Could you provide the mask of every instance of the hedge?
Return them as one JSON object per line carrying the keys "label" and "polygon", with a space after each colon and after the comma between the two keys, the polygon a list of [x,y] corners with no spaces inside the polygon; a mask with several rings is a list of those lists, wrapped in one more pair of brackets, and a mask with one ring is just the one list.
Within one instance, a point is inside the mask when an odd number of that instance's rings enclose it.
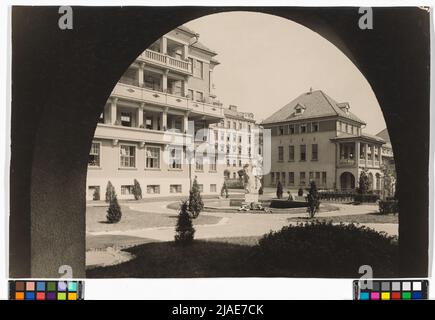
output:
{"label": "hedge", "polygon": [[360,203],[364,202],[369,203],[373,203],[379,200],[379,195],[375,194],[355,194],[354,199],[354,201]]}
{"label": "hedge", "polygon": [[326,191],[322,191],[318,193],[319,195],[320,200],[333,201],[360,202],[358,203],[364,202],[373,203],[379,200],[379,195],[375,194],[360,194],[353,192],[349,192],[329,191],[331,192]]}
{"label": "hedge", "polygon": [[273,199],[272,201],[271,199],[270,207],[273,208],[297,208],[306,207],[309,205],[308,204],[305,200],[304,202],[300,201],[293,201],[277,199]]}
{"label": "hedge", "polygon": [[239,179],[226,179],[226,181],[225,182],[228,189],[243,189],[244,187],[242,181]]}
{"label": "hedge", "polygon": [[398,212],[398,201],[396,200],[387,200],[383,201],[379,201],[379,213],[382,214],[387,214],[392,213],[397,214]]}

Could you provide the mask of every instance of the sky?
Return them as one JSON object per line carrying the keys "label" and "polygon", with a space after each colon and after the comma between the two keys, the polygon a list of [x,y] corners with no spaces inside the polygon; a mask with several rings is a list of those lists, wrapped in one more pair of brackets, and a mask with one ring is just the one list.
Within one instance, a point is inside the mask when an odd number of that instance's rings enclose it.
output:
{"label": "sky", "polygon": [[253,112],[258,122],[265,119],[299,95],[310,90],[322,90],[338,102],[349,102],[351,111],[368,124],[363,132],[376,134],[387,126],[376,98],[368,82],[354,64],[337,48],[327,40],[311,30],[292,21],[271,15],[248,12],[231,12],[209,15],[184,24],[200,34],[199,41],[219,54],[215,57],[220,63],[213,71],[215,90],[219,100],[226,106],[230,104],[237,105],[240,111]]}

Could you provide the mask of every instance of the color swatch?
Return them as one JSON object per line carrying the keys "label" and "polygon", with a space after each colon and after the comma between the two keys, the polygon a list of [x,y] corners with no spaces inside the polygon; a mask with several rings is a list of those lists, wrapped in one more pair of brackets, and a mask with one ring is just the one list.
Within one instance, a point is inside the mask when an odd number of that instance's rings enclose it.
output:
{"label": "color swatch", "polygon": [[15,281],[9,281],[9,300],[49,300],[66,301],[83,300],[83,281],[61,281],[39,280],[19,280]]}
{"label": "color swatch", "polygon": [[[354,280],[354,300],[379,300],[383,301],[392,300],[418,300],[427,299],[428,295],[428,280]],[[368,287],[368,281],[371,281],[371,286]]]}

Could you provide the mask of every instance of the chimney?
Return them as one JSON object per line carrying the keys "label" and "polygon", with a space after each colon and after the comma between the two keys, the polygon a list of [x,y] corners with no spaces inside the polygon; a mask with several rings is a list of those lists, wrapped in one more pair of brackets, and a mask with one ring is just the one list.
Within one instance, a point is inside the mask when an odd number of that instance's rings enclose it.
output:
{"label": "chimney", "polygon": [[229,105],[229,110],[233,111],[237,111],[237,106],[235,105]]}

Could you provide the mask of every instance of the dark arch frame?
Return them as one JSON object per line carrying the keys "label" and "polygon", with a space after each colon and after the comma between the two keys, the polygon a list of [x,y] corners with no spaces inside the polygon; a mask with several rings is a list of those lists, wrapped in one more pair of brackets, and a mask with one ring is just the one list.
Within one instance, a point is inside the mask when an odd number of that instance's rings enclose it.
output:
{"label": "dark arch frame", "polygon": [[[88,152],[99,114],[111,90],[124,71],[139,53],[159,37],[175,27],[195,18],[214,13],[239,10],[268,13],[292,20],[311,29],[330,41],[349,57],[370,83],[382,108],[394,149],[399,182],[400,212],[400,271],[402,276],[426,277],[428,268],[428,193],[430,53],[429,28],[429,12],[420,8],[374,8],[374,30],[360,30],[357,26],[359,16],[358,8],[242,7],[74,7],[74,30],[62,31],[57,27],[58,7],[14,7],[12,11],[12,91],[10,193],[10,252],[9,268],[11,277],[58,277],[58,265],[71,265],[75,277],[85,277],[85,188]],[[412,200],[406,195],[413,194]]]}

